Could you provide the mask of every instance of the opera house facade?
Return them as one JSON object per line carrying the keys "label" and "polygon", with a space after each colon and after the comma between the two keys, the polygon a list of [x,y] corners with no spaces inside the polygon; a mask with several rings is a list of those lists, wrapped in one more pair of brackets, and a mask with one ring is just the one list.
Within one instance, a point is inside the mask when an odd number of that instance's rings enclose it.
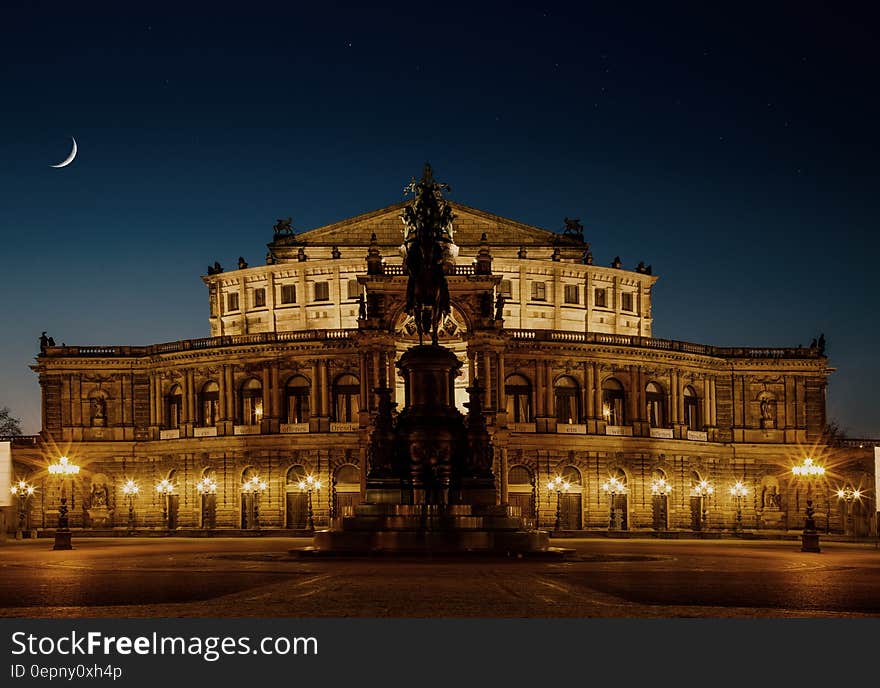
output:
{"label": "opera house facade", "polygon": [[[859,507],[853,527],[868,533],[873,504],[856,507],[835,498],[839,486],[874,484],[868,448],[829,446],[826,434],[826,386],[831,370],[821,342],[804,348],[726,347],[653,338],[652,291],[657,278],[648,265],[626,266],[618,259],[595,264],[578,222],[567,220],[564,231],[551,232],[454,203],[455,268],[448,277],[451,312],[440,325],[440,341],[464,363],[454,393],[463,412],[467,388],[478,379],[493,449],[498,502],[519,508],[522,517],[547,530],[669,533],[768,532],[801,529],[807,497],[813,500],[819,529],[844,533],[847,519]],[[389,386],[398,404],[405,393],[395,362],[418,341],[415,325],[404,311],[406,279],[401,261],[403,203],[297,234],[288,222],[278,221],[265,260],[225,268],[215,263],[203,278],[208,296],[210,337],[141,346],[43,346],[33,366],[42,391],[42,433],[31,441],[13,445],[14,475],[37,485],[27,516],[30,527],[51,530],[57,521],[61,490],[67,490],[71,527],[95,530],[175,531],[181,533],[319,529],[363,500],[377,387]],[[828,468],[823,482],[800,481],[790,470],[808,457]],[[45,469],[63,455],[82,469],[72,480],[59,480]]]}

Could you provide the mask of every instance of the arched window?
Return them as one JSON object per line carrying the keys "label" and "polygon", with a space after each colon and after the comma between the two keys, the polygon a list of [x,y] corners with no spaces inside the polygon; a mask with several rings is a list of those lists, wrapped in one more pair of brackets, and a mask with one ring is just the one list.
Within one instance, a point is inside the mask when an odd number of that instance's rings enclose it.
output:
{"label": "arched window", "polygon": [[602,411],[603,417],[608,425],[615,426],[624,425],[626,422],[625,405],[625,392],[622,384],[616,378],[609,378],[602,384]]}
{"label": "arched window", "polygon": [[337,378],[333,386],[333,422],[352,423],[358,421],[360,387],[358,378],[349,374],[344,374]]}
{"label": "arched window", "polygon": [[521,465],[510,467],[508,475],[508,484],[512,487],[514,486],[527,487],[531,489],[532,478],[529,469]]}
{"label": "arched window", "polygon": [[296,487],[301,482],[305,480],[308,473],[305,468],[305,467],[299,464],[291,466],[286,475],[286,485]]}
{"label": "arched window", "polygon": [[646,417],[651,427],[660,428],[666,426],[666,396],[663,389],[658,383],[650,382],[646,387]]}
{"label": "arched window", "polygon": [[217,383],[212,380],[204,384],[199,395],[199,422],[202,427],[209,427],[217,424],[219,413],[219,387]]}
{"label": "arched window", "polygon": [[174,385],[171,389],[166,397],[166,428],[175,429],[180,427],[182,407],[182,388],[178,385]]}
{"label": "arched window", "polygon": [[286,393],[287,423],[308,423],[310,415],[310,382],[304,377],[300,375],[291,378],[286,385]]}
{"label": "arched window", "polygon": [[578,385],[574,379],[568,376],[562,376],[556,382],[554,387],[556,410],[556,418],[558,423],[579,423],[580,415]]}
{"label": "arched window", "polygon": [[567,482],[574,488],[582,488],[582,476],[580,470],[574,466],[568,465],[563,470],[561,474],[562,479]]}
{"label": "arched window", "polygon": [[262,419],[263,411],[262,386],[259,380],[252,378],[245,381],[241,387],[241,420],[243,425],[258,425]]}
{"label": "arched window", "polygon": [[688,385],[683,389],[684,411],[684,420],[688,429],[693,430],[698,430],[700,426],[699,409],[699,400],[693,387]]}
{"label": "arched window", "polygon": [[507,401],[507,406],[508,420],[515,423],[528,423],[532,422],[531,400],[531,386],[528,379],[520,375],[510,375],[505,382],[505,390]]}
{"label": "arched window", "polygon": [[335,477],[337,484],[360,484],[360,473],[358,467],[350,464],[344,464],[335,470]]}

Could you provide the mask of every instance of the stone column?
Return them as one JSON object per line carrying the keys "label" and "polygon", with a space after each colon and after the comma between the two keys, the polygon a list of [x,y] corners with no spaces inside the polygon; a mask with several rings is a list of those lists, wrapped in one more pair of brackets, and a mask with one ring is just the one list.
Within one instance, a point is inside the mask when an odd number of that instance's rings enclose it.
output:
{"label": "stone column", "polygon": [[672,370],[670,376],[669,404],[670,422],[673,424],[679,424],[681,416],[679,410],[679,398],[680,394],[679,385],[679,375],[677,370]]}
{"label": "stone column", "polygon": [[555,419],[556,410],[555,407],[555,401],[553,379],[552,371],[550,362],[544,362],[545,374],[546,407],[546,414],[548,418]]}
{"label": "stone column", "polygon": [[[155,374],[151,374],[149,378],[149,400],[150,426],[157,426],[155,397],[156,399],[156,378]],[[77,415],[78,417],[77,409],[79,405],[78,399],[74,395],[73,386],[73,382],[71,378],[71,397],[74,402],[73,407],[72,425],[77,425]]]}
{"label": "stone column", "polygon": [[495,353],[496,367],[495,365],[497,382],[496,384],[497,396],[496,408],[500,413],[506,411],[505,373],[504,361],[504,357],[503,353]]}
{"label": "stone column", "polygon": [[710,392],[710,423],[713,428],[717,426],[717,409],[716,386],[716,381],[714,376],[709,379],[710,385],[709,384]]}
{"label": "stone column", "polygon": [[227,420],[230,424],[234,424],[236,420],[235,393],[234,384],[234,373],[231,365],[223,366],[226,380],[226,387],[224,396],[226,400]]}
{"label": "stone column", "polygon": [[272,409],[271,418],[276,420],[281,418],[283,409],[282,390],[280,383],[280,367],[278,362],[273,362],[270,367],[270,378],[272,389],[271,395],[272,405]]}
{"label": "stone column", "polygon": [[596,363],[590,363],[593,379],[594,412],[596,420],[604,420],[604,416],[602,414],[602,398],[601,373]]}
{"label": "stone column", "polygon": [[546,397],[544,375],[544,367],[541,361],[536,361],[535,374],[535,386],[534,390],[535,404],[535,413],[536,417],[545,417],[545,405]]}
{"label": "stone column", "polygon": [[500,479],[501,503],[506,505],[509,501],[508,468],[508,453],[507,449],[503,448],[499,450],[500,452],[500,464],[499,468],[500,474]]}
{"label": "stone column", "polygon": [[228,365],[222,365],[218,382],[219,392],[218,406],[219,420],[222,421],[228,420],[229,414],[229,406],[227,402],[227,373]]}
{"label": "stone column", "polygon": [[704,425],[708,427],[711,425],[711,413],[710,396],[711,396],[709,375],[704,376],[703,393],[703,413]]}
{"label": "stone column", "polygon": [[586,362],[583,364],[584,372],[583,407],[587,421],[595,419],[596,415],[595,406],[595,385],[594,364]]}
{"label": "stone column", "polygon": [[641,394],[639,388],[639,376],[637,368],[634,364],[629,366],[630,389],[629,401],[630,401],[628,410],[630,425],[640,419],[640,415],[638,411],[639,401]]}
{"label": "stone column", "polygon": [[788,429],[796,427],[795,410],[795,385],[794,378],[790,375],[786,375],[784,378],[785,402],[785,416],[784,425],[777,421],[777,427],[781,427]]}

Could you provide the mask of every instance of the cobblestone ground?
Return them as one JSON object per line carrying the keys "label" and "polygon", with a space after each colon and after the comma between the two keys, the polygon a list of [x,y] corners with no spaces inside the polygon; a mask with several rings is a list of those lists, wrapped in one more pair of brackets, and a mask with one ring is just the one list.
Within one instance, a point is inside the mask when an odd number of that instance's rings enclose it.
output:
{"label": "cobblestone ground", "polygon": [[472,560],[356,559],[302,560],[291,556],[288,551],[309,544],[307,539],[262,537],[254,538],[112,538],[75,540],[74,551],[52,551],[50,540],[10,541],[0,545],[0,617],[201,617],[205,616],[328,617],[829,617],[880,616],[880,552],[874,544],[823,543],[822,554],[800,553],[799,542],[750,541],[562,540],[554,544],[576,549],[576,557],[565,561],[476,559]]}

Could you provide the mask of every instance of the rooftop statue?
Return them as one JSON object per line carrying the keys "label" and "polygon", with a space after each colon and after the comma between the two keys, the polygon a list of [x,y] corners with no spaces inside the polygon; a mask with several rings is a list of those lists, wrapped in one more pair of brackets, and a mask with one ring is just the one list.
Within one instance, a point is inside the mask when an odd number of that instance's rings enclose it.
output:
{"label": "rooftop statue", "polygon": [[292,218],[288,217],[287,219],[278,219],[276,223],[273,227],[275,235],[292,235],[294,232],[292,225]]}
{"label": "rooftop statue", "polygon": [[579,219],[571,219],[567,217],[564,220],[564,225],[563,236],[571,237],[580,240],[578,241],[583,241],[584,232],[584,228]]}
{"label": "rooftop statue", "polygon": [[450,311],[449,293],[446,275],[452,273],[458,249],[453,242],[452,230],[453,210],[441,194],[449,189],[448,185],[434,180],[430,165],[426,164],[421,180],[411,182],[405,189],[405,193],[414,195],[413,201],[405,208],[401,218],[404,224],[404,240],[401,250],[405,270],[408,280],[405,312],[414,317],[421,345],[425,334],[430,332],[432,345],[438,345],[438,325]]}

